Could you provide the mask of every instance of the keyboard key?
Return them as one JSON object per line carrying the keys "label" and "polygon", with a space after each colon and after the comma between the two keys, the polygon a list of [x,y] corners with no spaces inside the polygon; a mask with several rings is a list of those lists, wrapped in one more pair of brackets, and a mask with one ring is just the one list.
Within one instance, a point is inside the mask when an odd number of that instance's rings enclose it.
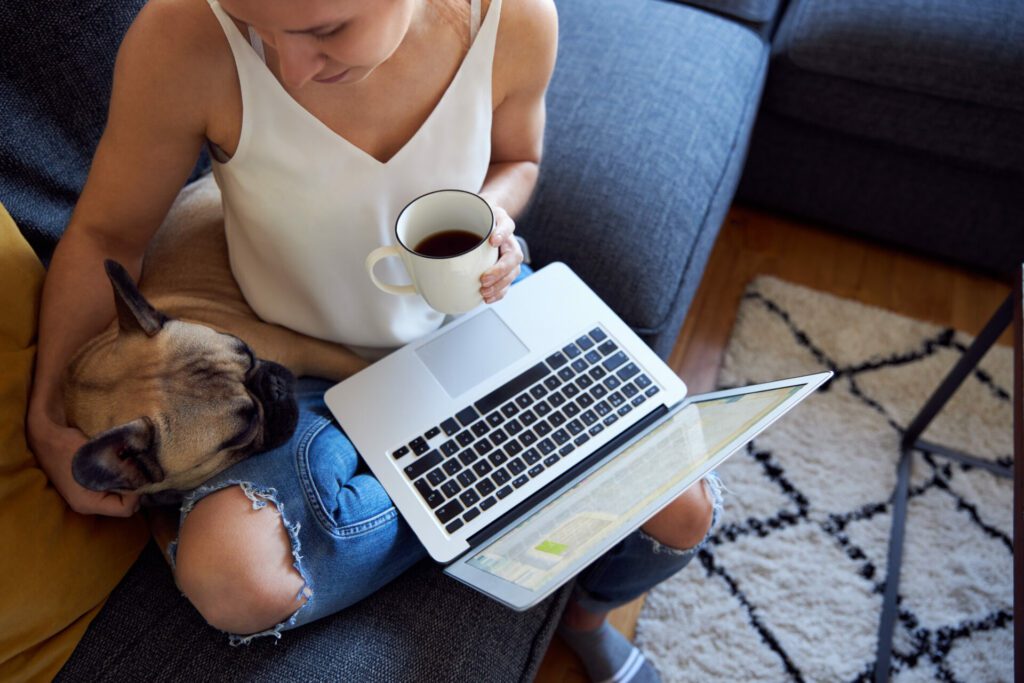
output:
{"label": "keyboard key", "polygon": [[[542,417],[551,412],[552,408],[551,404],[547,401],[541,401],[535,405],[533,409],[537,416]],[[563,400],[560,394],[556,394],[551,397],[553,398],[558,397],[560,401]]]}
{"label": "keyboard key", "polygon": [[517,458],[517,459],[510,461],[507,467],[509,471],[513,475],[518,475],[526,469],[526,466],[523,461]]}
{"label": "keyboard key", "polygon": [[458,460],[465,466],[470,466],[478,457],[478,455],[474,449],[467,449],[459,453]]}
{"label": "keyboard key", "polygon": [[560,351],[554,353],[545,360],[552,370],[556,370],[560,367],[568,362],[568,360]]}
{"label": "keyboard key", "polygon": [[619,387],[621,383],[615,375],[606,377],[602,383],[608,390],[613,390]]}
{"label": "keyboard key", "polygon": [[645,394],[648,398],[654,395],[659,392],[659,387],[655,386],[652,386],[646,390]]}
{"label": "keyboard key", "polygon": [[469,486],[477,480],[476,476],[469,470],[463,470],[456,478],[457,480],[464,488]]}
{"label": "keyboard key", "polygon": [[552,438],[556,444],[561,445],[565,443],[571,439],[568,433],[565,429],[559,429],[552,434]]}
{"label": "keyboard key", "polygon": [[603,330],[598,327],[593,329],[589,333],[589,335],[594,341],[599,343],[605,339],[606,339],[606,335]]}
{"label": "keyboard key", "polygon": [[608,389],[601,384],[598,384],[590,391],[590,395],[597,399],[601,399],[608,393]]}
{"label": "keyboard key", "polygon": [[462,426],[466,427],[480,417],[480,416],[472,406],[469,406],[456,414],[455,417]]}
{"label": "keyboard key", "polygon": [[447,498],[451,498],[457,494],[461,489],[461,488],[457,482],[453,480],[449,480],[442,485],[441,490]]}
{"label": "keyboard key", "polygon": [[[474,406],[483,413],[489,412],[511,399],[547,375],[550,371],[544,363],[539,363],[477,401]],[[521,407],[526,407],[517,399],[517,404]]]}
{"label": "keyboard key", "polygon": [[441,444],[440,449],[443,454],[447,457],[454,455],[459,449],[458,445],[453,438]]}
{"label": "keyboard key", "polygon": [[512,479],[505,467],[494,472],[491,476],[491,480],[500,486],[506,483]]}
{"label": "keyboard key", "polygon": [[493,469],[492,465],[485,459],[481,459],[472,465],[473,471],[480,477],[484,477]]}
{"label": "keyboard key", "polygon": [[429,450],[429,447],[425,440],[421,437],[417,437],[417,438],[410,442],[409,446],[413,451],[417,455],[421,455]]}
{"label": "keyboard key", "polygon": [[501,407],[501,412],[507,417],[511,417],[519,412],[519,409],[512,400]]}
{"label": "keyboard key", "polygon": [[507,485],[497,491],[496,495],[498,499],[502,499],[506,497],[513,492],[512,486]]}
{"label": "keyboard key", "polygon": [[514,435],[521,431],[523,427],[521,423],[517,420],[513,419],[508,422],[505,427],[505,431],[510,435]]}
{"label": "keyboard key", "polygon": [[456,440],[460,445],[464,447],[470,444],[475,438],[470,430],[465,430],[456,436]]}
{"label": "keyboard key", "polygon": [[583,374],[578,377],[575,383],[581,390],[585,390],[593,385],[594,381],[589,375]]}
{"label": "keyboard key", "polygon": [[606,415],[612,411],[611,407],[607,401],[601,401],[594,406],[594,409],[597,414],[602,417]]}
{"label": "keyboard key", "polygon": [[461,468],[459,461],[455,459],[450,459],[445,462],[442,467],[445,473],[449,476],[456,474]]}
{"label": "keyboard key", "polygon": [[619,408],[617,412],[619,416],[624,416],[632,410],[632,406],[629,404],[625,404]]}
{"label": "keyboard key", "polygon": [[574,384],[569,384],[563,388],[562,393],[566,398],[572,398],[580,393],[580,389]]}
{"label": "keyboard key", "polygon": [[424,434],[424,438],[428,440],[436,436],[440,433],[440,427],[433,427]]}
{"label": "keyboard key", "polygon": [[565,423],[567,418],[560,412],[555,412],[548,418],[548,422],[554,427],[558,427]]}
{"label": "keyboard key", "polygon": [[475,444],[474,448],[478,455],[485,455],[489,452],[494,449],[494,446],[487,438],[483,438]]}
{"label": "keyboard key", "polygon": [[542,473],[545,468],[543,464],[538,464],[529,470],[527,474],[531,478],[535,477]]}
{"label": "keyboard key", "polygon": [[591,364],[597,363],[601,359],[601,354],[596,350],[592,350],[585,354],[584,358]]}
{"label": "keyboard key", "polygon": [[604,418],[603,423],[605,426],[609,426],[618,420],[618,415],[613,413]]}
{"label": "keyboard key", "polygon": [[434,492],[435,490],[425,479],[421,478],[414,482],[414,486],[422,497],[426,498],[430,494]]}
{"label": "keyboard key", "polygon": [[517,405],[521,408],[526,408],[532,403],[534,399],[528,394],[522,394],[515,399]]}
{"label": "keyboard key", "polygon": [[546,436],[552,429],[551,425],[546,421],[541,421],[534,427],[534,431],[537,436],[542,437]]}
{"label": "keyboard key", "polygon": [[468,489],[459,495],[459,499],[467,508],[480,501],[480,496],[473,489]]}
{"label": "keyboard key", "polygon": [[503,429],[496,429],[490,436],[491,440],[495,446],[499,446],[503,443],[508,440],[508,436]]}
{"label": "keyboard key", "polygon": [[491,497],[486,498],[481,502],[479,506],[481,510],[486,510],[495,505],[497,501],[494,496],[489,496]]}
{"label": "keyboard key", "polygon": [[562,381],[567,382],[573,378],[575,374],[571,367],[564,367],[558,371],[558,376]]}
{"label": "keyboard key", "polygon": [[622,394],[627,398],[631,398],[639,393],[639,390],[631,383],[624,386],[621,390]]}
{"label": "keyboard key", "polygon": [[544,460],[544,464],[547,468],[557,463],[559,459],[559,454],[553,454]]}
{"label": "keyboard key", "polygon": [[429,495],[425,497],[425,501],[432,510],[437,507],[443,503],[446,497],[440,492],[434,489]]}
{"label": "keyboard key", "polygon": [[559,377],[555,375],[551,375],[545,379],[543,383],[546,388],[551,391],[555,390],[561,386],[561,381]]}
{"label": "keyboard key", "polygon": [[615,343],[609,340],[598,347],[598,351],[604,356],[607,356],[613,352],[618,348]]}
{"label": "keyboard key", "polygon": [[571,343],[564,347],[563,347],[562,351],[568,359],[572,359],[578,356],[582,353],[579,347],[574,344],[575,343]]}
{"label": "keyboard key", "polygon": [[442,463],[443,457],[439,451],[435,450],[429,453],[410,465],[403,469],[411,481],[418,478],[429,470]]}
{"label": "keyboard key", "polygon": [[465,508],[457,500],[453,500],[448,503],[435,510],[435,514],[441,523],[445,523],[447,522],[459,514],[462,513]]}
{"label": "keyboard key", "polygon": [[481,420],[472,425],[471,430],[475,436],[479,437],[482,436],[488,432],[490,428],[489,427],[484,420]]}
{"label": "keyboard key", "polygon": [[512,484],[515,488],[519,488],[529,482],[529,477],[524,474],[513,480]]}
{"label": "keyboard key", "polygon": [[525,446],[529,446],[537,441],[538,437],[533,431],[527,431],[522,434],[520,438],[520,442]]}
{"label": "keyboard key", "polygon": [[596,436],[599,433],[604,429],[604,424],[598,423],[591,427],[588,433],[592,436]]}
{"label": "keyboard key", "polygon": [[550,453],[555,450],[556,446],[552,440],[546,438],[539,442],[537,447],[541,454],[546,455]]}
{"label": "keyboard key", "polygon": [[589,426],[599,421],[599,418],[593,410],[588,410],[581,415],[581,419],[585,425]]}
{"label": "keyboard key", "polygon": [[652,380],[645,374],[641,374],[635,381],[636,385],[641,389],[645,389],[652,384]]}
{"label": "keyboard key", "polygon": [[647,397],[641,393],[631,401],[631,405],[635,407],[640,405],[645,401]]}
{"label": "keyboard key", "polygon": [[566,427],[570,434],[574,436],[579,434],[585,430],[583,423],[579,419],[574,419],[567,424]]}
{"label": "keyboard key", "polygon": [[589,376],[596,381],[601,379],[607,374],[603,367],[598,366],[591,368],[588,372]]}
{"label": "keyboard key", "polygon": [[580,358],[572,362],[571,366],[577,373],[584,372],[588,367],[588,363],[584,359]]}
{"label": "keyboard key", "polygon": [[[537,415],[532,411],[528,410],[523,412],[520,416],[521,421],[524,426],[528,426],[534,423],[537,419]],[[550,409],[547,403],[543,402],[534,407],[536,408],[542,405],[546,406],[549,411]]]}
{"label": "keyboard key", "polygon": [[618,350],[618,352],[604,360],[602,366],[606,371],[611,372],[622,365],[628,362],[628,358],[624,352]]}
{"label": "keyboard key", "polygon": [[631,362],[621,369],[616,373],[620,380],[624,381],[628,380],[640,372],[640,371],[636,364]]}
{"label": "keyboard key", "polygon": [[563,412],[567,417],[571,418],[577,415],[581,412],[581,408],[575,403],[569,403],[563,408]]}
{"label": "keyboard key", "polygon": [[617,408],[625,402],[625,399],[620,392],[614,392],[608,397],[608,401],[611,405],[613,407]]}
{"label": "keyboard key", "polygon": [[478,516],[479,516],[481,510],[474,508],[465,513],[462,518],[463,521],[467,523]]}
{"label": "keyboard key", "polygon": [[559,451],[559,456],[564,457],[576,449],[573,443],[566,443]]}
{"label": "keyboard key", "polygon": [[493,427],[495,427],[502,423],[505,419],[505,418],[500,411],[495,411],[487,416],[486,421]]}
{"label": "keyboard key", "polygon": [[573,440],[573,445],[580,446],[589,441],[590,435],[586,433],[581,434]]}
{"label": "keyboard key", "polygon": [[441,468],[435,468],[428,473],[426,479],[428,481],[434,486],[437,486],[447,478],[445,474]]}
{"label": "keyboard key", "polygon": [[574,342],[584,351],[588,351],[587,350],[593,347],[594,343],[588,336],[583,336],[579,338]]}
{"label": "keyboard key", "polygon": [[485,479],[477,484],[476,489],[478,493],[482,496],[486,496],[493,492],[496,488],[495,484],[489,479]]}
{"label": "keyboard key", "polygon": [[464,522],[460,519],[456,519],[446,526],[445,525],[445,529],[447,533],[452,534],[464,525]]}
{"label": "keyboard key", "polygon": [[548,400],[553,407],[558,407],[564,403],[566,399],[560,392],[551,395]]}
{"label": "keyboard key", "polygon": [[523,446],[517,441],[512,441],[505,446],[505,453],[510,456],[514,456],[523,450]]}
{"label": "keyboard key", "polygon": [[542,457],[540,453],[538,453],[536,449],[530,449],[523,453],[522,457],[525,461],[527,465],[532,465],[539,461]]}
{"label": "keyboard key", "polygon": [[504,452],[499,450],[495,450],[487,457],[495,467],[499,466],[503,464],[507,461],[509,456]]}
{"label": "keyboard key", "polygon": [[576,403],[582,408],[587,408],[593,404],[596,400],[589,394],[584,394],[577,399]]}
{"label": "keyboard key", "polygon": [[401,457],[409,453],[410,451],[409,447],[404,445],[392,451],[392,457],[396,459]]}
{"label": "keyboard key", "polygon": [[440,426],[441,428],[447,436],[452,436],[458,432],[460,428],[459,424],[454,418],[449,418],[442,422]]}
{"label": "keyboard key", "polygon": [[535,399],[540,399],[548,393],[548,389],[542,384],[538,384],[530,389],[530,395]]}

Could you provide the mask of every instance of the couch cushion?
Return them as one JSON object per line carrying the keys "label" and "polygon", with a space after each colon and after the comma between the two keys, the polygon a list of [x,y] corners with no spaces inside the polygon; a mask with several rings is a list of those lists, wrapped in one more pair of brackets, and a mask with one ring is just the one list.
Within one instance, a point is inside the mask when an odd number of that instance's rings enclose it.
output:
{"label": "couch cushion", "polygon": [[778,11],[780,4],[780,0],[676,0],[676,1],[707,9],[722,14],[734,17],[741,20],[759,24],[771,22]]}
{"label": "couch cushion", "polygon": [[3,508],[0,521],[0,574],[3,578],[3,609],[0,613],[0,680],[50,680],[61,667],[112,589],[123,576],[146,543],[147,531],[141,518],[121,519],[82,516],[72,512],[50,483],[27,446],[23,426],[35,350],[36,314],[44,270],[4,209],[0,205],[0,498]]}
{"label": "couch cushion", "polygon": [[361,683],[388,683],[434,681],[531,682],[545,653],[569,591],[564,589],[529,611],[514,612],[447,577],[430,560],[421,563],[367,599],[339,613],[283,634],[279,641],[267,637],[245,646],[229,647],[226,636],[209,627],[174,587],[167,565],[152,543],[107,603],[57,680],[103,682],[144,681],[357,681]]}
{"label": "couch cushion", "polygon": [[[679,295],[696,287],[734,188],[730,163],[742,161],[750,130],[750,116],[756,110],[767,57],[766,46],[753,32],[729,20],[679,4],[630,0],[558,0],[560,39],[558,61],[548,95],[548,117],[540,179],[531,207],[518,223],[539,265],[556,260],[566,262],[641,335],[654,335],[674,325],[690,298]],[[675,340],[676,328],[658,351],[667,354]]]}
{"label": "couch cushion", "polygon": [[[82,0],[74,3],[0,2],[0,33],[4,41],[4,55],[0,63],[0,197],[39,256],[47,263],[83,187],[92,158],[106,122],[115,57],[123,35],[145,0]],[[204,156],[192,177],[209,164]]]}
{"label": "couch cushion", "polygon": [[795,0],[783,21],[775,42],[763,104],[767,110],[815,125],[995,169],[1024,169],[1024,42],[1024,4],[1013,0],[987,0],[969,5],[948,0],[910,4],[889,0],[854,0],[838,3],[827,0]]}

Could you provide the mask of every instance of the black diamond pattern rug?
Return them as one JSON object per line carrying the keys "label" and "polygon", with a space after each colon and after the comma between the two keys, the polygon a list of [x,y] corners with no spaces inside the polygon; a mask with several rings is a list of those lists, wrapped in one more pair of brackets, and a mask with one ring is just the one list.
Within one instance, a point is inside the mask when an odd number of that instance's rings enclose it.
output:
{"label": "black diamond pattern rug", "polygon": [[[870,681],[884,584],[895,472],[902,431],[972,340],[967,335],[763,276],[748,288],[738,315],[719,378],[719,386],[738,386],[830,369],[836,374],[828,384],[725,463],[720,472],[727,489],[724,515],[698,560],[650,593],[637,624],[637,641],[667,681]],[[1008,681],[1012,679],[1012,480],[919,453],[914,457],[893,661],[893,681]],[[922,437],[1005,466],[1012,466],[1012,353],[1007,347],[994,347]]]}

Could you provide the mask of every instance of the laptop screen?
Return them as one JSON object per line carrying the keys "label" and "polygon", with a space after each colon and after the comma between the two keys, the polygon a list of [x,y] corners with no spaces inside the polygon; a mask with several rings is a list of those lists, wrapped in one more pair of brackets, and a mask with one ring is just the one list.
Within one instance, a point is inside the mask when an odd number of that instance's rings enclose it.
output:
{"label": "laptop screen", "polygon": [[756,391],[741,389],[695,397],[660,425],[595,469],[494,542],[463,559],[467,565],[527,591],[546,593],[565,580],[567,573],[574,572],[593,559],[595,551],[608,547],[640,524],[653,513],[791,407],[786,401],[808,386],[809,381]]}

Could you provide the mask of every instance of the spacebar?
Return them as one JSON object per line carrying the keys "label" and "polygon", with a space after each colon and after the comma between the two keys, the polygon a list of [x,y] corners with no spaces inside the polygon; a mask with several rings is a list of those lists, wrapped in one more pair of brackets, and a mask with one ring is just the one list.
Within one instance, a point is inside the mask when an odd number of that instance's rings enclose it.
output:
{"label": "spacebar", "polygon": [[546,363],[541,362],[527,370],[494,391],[483,397],[473,405],[482,414],[488,413],[547,375],[551,372]]}

